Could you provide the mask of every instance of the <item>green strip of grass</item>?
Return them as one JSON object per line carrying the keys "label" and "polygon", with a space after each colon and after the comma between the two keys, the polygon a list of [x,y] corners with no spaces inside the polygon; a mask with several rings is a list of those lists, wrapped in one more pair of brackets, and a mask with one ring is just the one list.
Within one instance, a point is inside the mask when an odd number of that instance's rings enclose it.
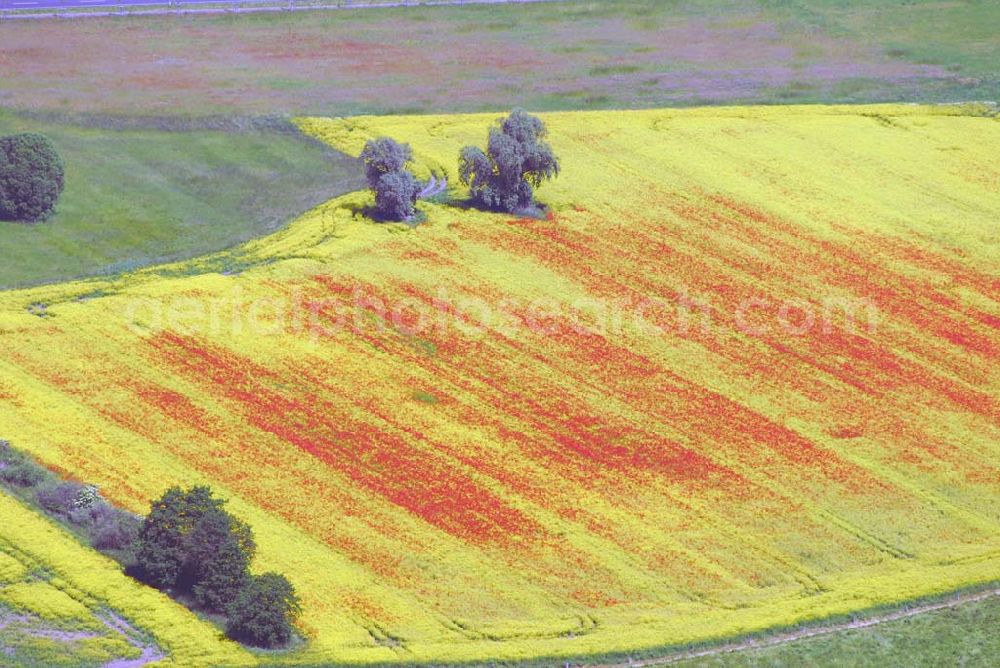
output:
{"label": "green strip of grass", "polygon": [[66,186],[54,216],[41,224],[0,223],[0,288],[11,288],[121,271],[221,250],[279,228],[300,213],[335,196],[364,186],[358,161],[302,136],[288,121],[244,121],[220,118],[197,121],[141,119],[30,117],[0,112],[0,134],[34,131],[49,135],[66,163]]}
{"label": "green strip of grass", "polygon": [[801,666],[905,666],[909,668],[951,666],[995,666],[1000,653],[1000,596],[963,604],[955,607],[926,613],[861,629],[837,632],[829,635],[794,641],[784,645],[767,648],[748,650],[677,662],[670,665],[688,667]]}

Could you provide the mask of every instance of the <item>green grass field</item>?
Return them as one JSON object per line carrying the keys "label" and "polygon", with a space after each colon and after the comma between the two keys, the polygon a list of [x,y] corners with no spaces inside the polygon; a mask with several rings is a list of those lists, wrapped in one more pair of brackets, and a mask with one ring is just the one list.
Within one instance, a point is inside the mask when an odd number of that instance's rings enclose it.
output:
{"label": "green grass field", "polygon": [[[910,1],[904,0],[762,0],[761,4],[771,13],[786,16],[785,25],[794,31],[814,30],[839,40],[882,52],[894,59],[941,68],[951,74],[934,82],[923,81],[915,97],[929,101],[987,100],[1000,101],[1000,74],[997,67],[997,56],[1000,49],[1000,4],[991,0]],[[864,83],[859,81],[863,95],[878,94],[874,90],[864,93]],[[848,82],[841,89],[845,93],[851,88]]]}
{"label": "green grass field", "polygon": [[123,121],[127,129],[108,130],[114,119],[85,119],[90,127],[61,120],[33,120],[8,113],[0,115],[0,134],[34,130],[50,136],[66,163],[66,186],[53,218],[39,224],[0,223],[0,289],[120,271],[219,250],[272,231],[320,202],[362,186],[359,167],[354,160],[306,139],[285,121],[271,122],[263,129],[240,129],[235,121],[214,121],[222,130],[193,129],[190,123]]}
{"label": "green grass field", "polygon": [[792,642],[782,646],[737,652],[712,657],[682,661],[671,664],[691,668],[698,667],[727,668],[765,666],[869,666],[874,667],[897,666],[937,668],[943,666],[994,666],[1000,651],[1000,596],[987,599],[862,629],[840,632],[826,636]]}

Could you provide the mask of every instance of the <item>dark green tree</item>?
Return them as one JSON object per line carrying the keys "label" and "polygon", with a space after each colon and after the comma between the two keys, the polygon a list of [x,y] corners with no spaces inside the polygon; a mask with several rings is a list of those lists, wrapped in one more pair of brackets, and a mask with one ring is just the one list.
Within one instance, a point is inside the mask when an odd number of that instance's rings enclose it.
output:
{"label": "dark green tree", "polygon": [[148,582],[159,589],[188,589],[193,586],[195,577],[190,558],[190,538],[200,520],[210,513],[221,509],[223,501],[213,498],[211,489],[206,486],[196,486],[187,491],[175,486],[167,490],[161,498],[152,502],[150,512],[140,529],[136,557],[140,575]]}
{"label": "dark green tree", "polygon": [[210,487],[196,486],[189,490],[173,487],[152,503],[150,512],[143,522],[137,542],[136,555],[138,574],[158,588],[192,594],[198,605],[206,609],[226,613],[228,617],[227,631],[234,639],[261,647],[277,647],[291,640],[295,621],[301,613],[299,600],[290,582],[282,575],[270,573],[254,578],[248,569],[257,548],[250,527],[226,511],[221,500],[214,498]]}
{"label": "dark green tree", "polygon": [[459,165],[460,181],[469,187],[472,200],[484,208],[512,212],[530,207],[533,202],[534,191],[545,181],[556,177],[559,173],[559,164],[549,144],[544,141],[547,131],[542,119],[517,109],[490,129],[486,151],[474,146],[465,147],[460,154]]}
{"label": "dark green tree", "polygon": [[46,136],[34,133],[24,133],[0,138],[0,219],[32,222],[46,219],[53,212],[56,202],[64,186],[64,165],[53,144]]}
{"label": "dark green tree", "polygon": [[255,646],[267,648],[279,647],[288,643],[292,637],[294,622],[301,613],[300,601],[291,583],[282,575],[275,573],[267,573],[259,576],[252,577],[227,610],[228,617],[227,634],[233,639]]}
{"label": "dark green tree", "polygon": [[197,522],[190,537],[187,558],[193,572],[193,595],[200,606],[216,611],[224,611],[229,603],[234,600],[250,578],[249,565],[257,549],[249,526],[220,509],[209,512]]}

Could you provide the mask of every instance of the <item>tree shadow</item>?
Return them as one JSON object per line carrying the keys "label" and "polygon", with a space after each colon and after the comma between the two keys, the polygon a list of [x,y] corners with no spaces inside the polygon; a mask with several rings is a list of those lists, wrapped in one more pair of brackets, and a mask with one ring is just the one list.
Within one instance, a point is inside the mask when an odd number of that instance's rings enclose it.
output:
{"label": "tree shadow", "polygon": [[362,217],[379,224],[401,224],[415,227],[427,220],[426,214],[419,211],[413,216],[408,219],[400,220],[389,218],[383,215],[372,204],[362,205],[349,204],[345,208],[350,211],[353,217]]}
{"label": "tree shadow", "polygon": [[443,203],[448,206],[459,209],[504,215],[520,218],[532,218],[545,221],[552,211],[551,207],[542,202],[535,202],[530,206],[517,209],[513,211],[507,211],[503,209],[494,207],[487,207],[469,197],[455,198]]}
{"label": "tree shadow", "polygon": [[[552,213],[551,207],[543,202],[534,202],[531,206],[522,208],[512,212],[497,208],[485,207],[471,197],[465,196],[453,196],[446,193],[438,195],[421,201],[462,211],[473,211],[503,215],[524,219],[528,218],[542,221],[547,220]],[[371,204],[349,204],[344,207],[350,211],[353,217],[362,217],[379,224],[402,224],[415,227],[426,221],[428,217],[426,213],[418,210],[416,214],[409,219],[401,221],[385,217]]]}

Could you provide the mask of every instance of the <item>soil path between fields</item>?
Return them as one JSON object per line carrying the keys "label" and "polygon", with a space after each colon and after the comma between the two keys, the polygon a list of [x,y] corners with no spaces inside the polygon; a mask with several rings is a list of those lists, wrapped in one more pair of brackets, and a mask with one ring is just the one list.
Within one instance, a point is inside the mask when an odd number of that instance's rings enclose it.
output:
{"label": "soil path between fields", "polygon": [[842,623],[812,626],[795,631],[758,638],[754,638],[707,648],[684,651],[653,658],[616,663],[597,664],[592,668],[643,668],[666,665],[685,660],[709,657],[741,651],[774,647],[797,641],[844,631],[865,628],[988,599],[1000,595],[1000,587],[981,592],[962,594],[940,601]]}

